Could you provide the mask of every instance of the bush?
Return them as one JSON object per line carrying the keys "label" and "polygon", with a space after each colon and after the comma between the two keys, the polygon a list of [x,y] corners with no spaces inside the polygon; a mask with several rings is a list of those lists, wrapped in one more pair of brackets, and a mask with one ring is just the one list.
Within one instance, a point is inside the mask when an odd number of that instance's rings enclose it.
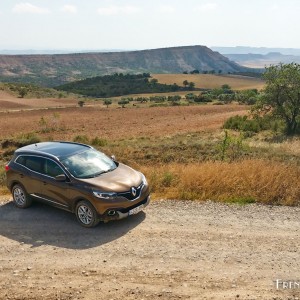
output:
{"label": "bush", "polygon": [[102,147],[107,145],[107,143],[108,143],[106,139],[102,139],[102,138],[95,137],[95,138],[91,140],[91,144],[94,146],[98,146]]}
{"label": "bush", "polygon": [[223,128],[249,132],[253,132],[257,133],[264,130],[272,130],[276,132],[277,131],[283,128],[282,124],[277,120],[272,120],[271,118],[267,117],[258,117],[251,119],[250,119],[246,116],[237,116],[239,115],[231,117],[230,118],[226,120],[223,126]]}
{"label": "bush", "polygon": [[238,92],[235,95],[235,100],[237,100],[239,104],[253,105],[256,103],[259,96],[257,89],[249,89],[251,90],[246,90]]}
{"label": "bush", "polygon": [[78,103],[79,107],[83,107],[85,103],[85,101],[82,100],[78,101]]}
{"label": "bush", "polygon": [[120,99],[122,100],[118,101],[118,104],[122,106],[122,108],[125,108],[125,105],[129,103],[129,100],[127,99]]}
{"label": "bush", "polygon": [[37,143],[41,141],[39,137],[33,132],[28,133],[24,134],[23,134],[18,137],[16,141],[16,145],[19,147],[20,147],[32,144]]}
{"label": "bush", "polygon": [[72,140],[75,142],[84,144],[88,144],[89,142],[89,138],[85,135],[78,135]]}

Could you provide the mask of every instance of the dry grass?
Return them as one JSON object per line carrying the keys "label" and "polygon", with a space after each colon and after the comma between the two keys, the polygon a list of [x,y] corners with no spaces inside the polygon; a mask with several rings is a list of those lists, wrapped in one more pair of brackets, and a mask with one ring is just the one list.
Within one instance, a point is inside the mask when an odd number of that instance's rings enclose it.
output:
{"label": "dry grass", "polygon": [[[214,130],[221,127],[226,119],[237,114],[246,114],[249,107],[240,105],[224,105],[220,106],[212,105],[193,106],[140,108],[134,107],[122,109],[108,108],[102,107],[92,107],[55,109],[13,112],[9,113],[0,113],[0,140],[30,132],[35,132],[40,135],[43,139],[53,139],[68,140],[72,139],[77,135],[87,135],[91,138],[98,137],[105,138],[111,140],[115,139],[130,138],[141,136],[164,136],[176,133],[184,133],[205,130]],[[43,130],[41,123],[41,117],[51,126],[55,121],[57,130]]]}
{"label": "dry grass", "polygon": [[300,156],[300,138],[298,137],[293,137],[285,140],[281,142],[270,142],[262,140],[254,140],[248,143],[251,148],[253,148],[268,149],[278,153],[279,152],[285,153],[289,155]]}
{"label": "dry grass", "polygon": [[300,199],[300,188],[299,184],[300,174],[300,167],[280,163],[261,160],[246,160],[232,163],[220,162],[214,162],[210,161],[201,163],[188,165],[176,164],[143,167],[143,170],[151,182],[153,194],[157,198],[185,199],[198,200],[205,200],[209,199],[217,201],[246,203],[255,202],[267,204],[286,205],[299,205]]}
{"label": "dry grass", "polygon": [[181,86],[183,85],[183,81],[186,80],[190,82],[194,82],[197,88],[204,88],[208,89],[219,88],[224,84],[228,84],[235,90],[256,89],[261,90],[264,86],[265,82],[260,79],[242,76],[232,75],[222,75],[200,74],[152,74],[152,77],[157,79],[159,83],[172,84],[176,83]]}

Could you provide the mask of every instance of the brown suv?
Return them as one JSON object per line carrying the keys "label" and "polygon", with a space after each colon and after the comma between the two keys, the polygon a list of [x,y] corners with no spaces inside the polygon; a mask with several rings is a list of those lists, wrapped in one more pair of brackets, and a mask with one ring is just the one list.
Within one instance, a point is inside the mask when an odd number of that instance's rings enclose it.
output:
{"label": "brown suv", "polygon": [[149,204],[150,198],[149,186],[143,174],[109,157],[90,146],[76,143],[64,142],[44,142],[26,146],[16,150],[12,159],[6,166],[7,186],[11,191],[15,205],[20,208],[26,208],[30,206],[33,199],[42,201],[62,209],[75,213],[80,224],[86,227],[95,227],[99,221],[106,221],[120,219],[139,212]]}

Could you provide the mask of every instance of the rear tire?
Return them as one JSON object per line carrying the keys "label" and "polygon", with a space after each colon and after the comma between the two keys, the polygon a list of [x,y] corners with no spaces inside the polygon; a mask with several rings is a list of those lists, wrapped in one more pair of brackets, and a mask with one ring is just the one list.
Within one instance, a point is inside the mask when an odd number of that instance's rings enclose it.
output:
{"label": "rear tire", "polygon": [[77,220],[81,226],[89,228],[94,227],[98,225],[99,221],[96,210],[90,202],[84,200],[77,203],[75,213],[76,214]]}
{"label": "rear tire", "polygon": [[26,191],[24,187],[20,184],[15,184],[12,189],[13,201],[16,207],[25,209],[32,205],[32,200]]}

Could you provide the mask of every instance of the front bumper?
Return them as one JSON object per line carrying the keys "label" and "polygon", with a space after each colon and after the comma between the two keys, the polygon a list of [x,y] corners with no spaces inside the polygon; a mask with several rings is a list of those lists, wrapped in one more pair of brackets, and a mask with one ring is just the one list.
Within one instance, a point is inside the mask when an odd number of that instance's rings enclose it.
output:
{"label": "front bumper", "polygon": [[99,214],[99,219],[102,221],[106,222],[114,220],[118,220],[123,219],[129,216],[131,211],[137,208],[137,212],[132,213],[135,214],[143,210],[150,202],[150,193],[144,200],[139,202],[132,206],[126,208],[112,209],[109,210],[104,213],[106,214],[100,215]]}

